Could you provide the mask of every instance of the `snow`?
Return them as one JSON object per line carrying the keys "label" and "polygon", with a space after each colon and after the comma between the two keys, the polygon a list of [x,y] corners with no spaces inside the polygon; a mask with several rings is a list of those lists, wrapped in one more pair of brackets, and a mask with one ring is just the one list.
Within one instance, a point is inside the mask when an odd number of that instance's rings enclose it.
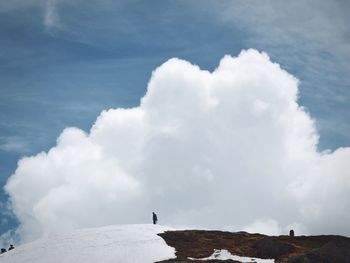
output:
{"label": "snow", "polygon": [[248,257],[244,257],[235,255],[233,255],[228,251],[224,249],[220,250],[214,250],[214,253],[210,256],[206,258],[199,258],[201,259],[194,258],[190,258],[188,259],[195,260],[203,260],[203,261],[207,260],[211,260],[215,259],[220,260],[230,260],[228,259],[235,260],[240,262],[259,263],[273,263],[275,262],[274,259],[264,259]]}
{"label": "snow", "polygon": [[77,263],[81,262],[88,263],[94,263],[99,262],[107,263],[111,262],[136,263],[149,263],[172,258],[175,258],[175,249],[166,245],[165,241],[156,234],[172,229],[168,227],[156,225],[146,225],[120,225],[78,230],[70,234],[52,235],[24,245],[16,247],[15,249],[4,254],[0,255],[0,262],[5,263]]}

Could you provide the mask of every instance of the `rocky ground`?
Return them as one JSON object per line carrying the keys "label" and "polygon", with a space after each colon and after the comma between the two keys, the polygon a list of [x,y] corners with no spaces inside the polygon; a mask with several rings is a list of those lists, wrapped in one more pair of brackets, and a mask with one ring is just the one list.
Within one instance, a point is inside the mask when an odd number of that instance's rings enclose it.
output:
{"label": "rocky ground", "polygon": [[183,231],[169,231],[159,234],[169,246],[176,248],[176,259],[162,261],[162,263],[199,262],[240,262],[232,260],[215,260],[217,259],[203,261],[188,259],[191,258],[199,259],[208,257],[213,254],[215,249],[225,249],[234,255],[266,259],[274,259],[276,263],[282,262],[295,263],[350,263],[350,238],[339,236],[330,235],[314,236],[298,236],[294,237],[286,236],[269,236],[258,234],[251,234],[244,232],[236,232],[236,233],[217,231],[191,230],[185,230]]}

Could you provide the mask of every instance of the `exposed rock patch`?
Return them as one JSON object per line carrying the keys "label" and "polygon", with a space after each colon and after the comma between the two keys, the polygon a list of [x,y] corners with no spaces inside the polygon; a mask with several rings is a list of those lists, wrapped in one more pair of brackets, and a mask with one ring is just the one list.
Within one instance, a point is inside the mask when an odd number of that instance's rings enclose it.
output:
{"label": "exposed rock patch", "polygon": [[350,238],[339,236],[278,236],[274,237],[258,234],[251,234],[244,232],[236,232],[236,233],[217,231],[191,230],[186,230],[182,231],[170,231],[159,234],[169,246],[176,248],[176,259],[165,261],[162,263],[169,262],[175,263],[200,262],[238,262],[233,260],[210,260],[204,261],[188,259],[192,258],[200,259],[209,257],[215,249],[225,249],[233,255],[268,259],[274,259],[276,263],[349,263],[350,253]]}
{"label": "exposed rock patch", "polygon": [[290,263],[297,263],[320,262],[350,262],[350,243],[348,238],[337,237],[327,243],[321,247],[315,249],[308,252],[303,255],[294,257],[289,260]]}
{"label": "exposed rock patch", "polygon": [[253,244],[253,248],[255,249],[256,253],[255,257],[262,258],[271,258],[275,259],[287,254],[290,254],[296,251],[294,244],[293,245],[289,243],[284,242],[278,239],[278,237],[265,237],[261,239],[260,239]]}

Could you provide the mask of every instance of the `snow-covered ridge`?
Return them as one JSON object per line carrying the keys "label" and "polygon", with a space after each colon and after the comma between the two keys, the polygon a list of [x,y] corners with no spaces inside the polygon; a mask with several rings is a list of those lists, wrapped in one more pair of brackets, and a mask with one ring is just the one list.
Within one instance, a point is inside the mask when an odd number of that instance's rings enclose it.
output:
{"label": "snow-covered ridge", "polygon": [[82,262],[87,263],[94,263],[98,262],[109,263],[121,262],[126,263],[149,263],[172,258],[175,258],[175,249],[166,245],[165,241],[156,234],[172,229],[164,226],[143,224],[145,225],[120,225],[78,230],[70,234],[54,235],[40,239],[34,242],[22,245],[13,250],[1,255],[0,256],[0,261],[6,263],[78,263]]}

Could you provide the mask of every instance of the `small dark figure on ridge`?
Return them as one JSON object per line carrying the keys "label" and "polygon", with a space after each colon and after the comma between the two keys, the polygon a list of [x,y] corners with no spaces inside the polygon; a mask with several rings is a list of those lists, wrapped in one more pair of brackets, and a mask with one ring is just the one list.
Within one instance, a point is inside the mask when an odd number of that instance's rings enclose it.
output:
{"label": "small dark figure on ridge", "polygon": [[294,237],[294,230],[290,230],[289,235],[290,237]]}
{"label": "small dark figure on ridge", "polygon": [[1,248],[1,253],[0,254],[2,254],[8,251],[4,248]]}
{"label": "small dark figure on ridge", "polygon": [[153,211],[152,214],[153,224],[156,224],[158,220],[157,216]]}
{"label": "small dark figure on ridge", "polygon": [[15,248],[11,243],[10,246],[8,249],[8,251],[9,251]]}

